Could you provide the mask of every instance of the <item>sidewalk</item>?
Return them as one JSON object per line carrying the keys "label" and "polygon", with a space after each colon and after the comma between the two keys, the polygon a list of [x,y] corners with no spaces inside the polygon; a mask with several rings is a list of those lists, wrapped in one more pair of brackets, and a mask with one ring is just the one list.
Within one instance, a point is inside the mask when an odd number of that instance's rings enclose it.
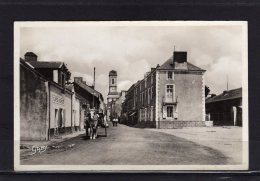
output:
{"label": "sidewalk", "polygon": [[[51,149],[59,148],[59,143],[61,143],[65,141],[78,136],[82,134],[85,134],[86,131],[84,129],[81,131],[75,132],[71,134],[63,135],[58,138],[52,138],[51,140],[47,141],[20,141],[20,152],[21,158],[26,158],[29,156],[33,155],[34,151],[33,149],[41,149],[41,148],[45,151],[44,149],[48,149],[53,148]],[[73,145],[67,145],[70,146],[75,146]]]}

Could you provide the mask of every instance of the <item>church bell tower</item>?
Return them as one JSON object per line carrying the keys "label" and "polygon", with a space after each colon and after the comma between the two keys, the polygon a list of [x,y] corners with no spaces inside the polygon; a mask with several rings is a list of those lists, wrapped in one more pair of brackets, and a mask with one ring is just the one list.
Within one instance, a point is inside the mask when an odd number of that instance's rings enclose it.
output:
{"label": "church bell tower", "polygon": [[109,91],[108,95],[113,95],[118,94],[117,91],[117,72],[115,70],[111,70],[109,73]]}
{"label": "church bell tower", "polygon": [[107,117],[110,119],[117,116],[116,111],[116,103],[119,97],[119,93],[117,91],[117,72],[115,70],[111,70],[109,73],[109,90],[107,98]]}

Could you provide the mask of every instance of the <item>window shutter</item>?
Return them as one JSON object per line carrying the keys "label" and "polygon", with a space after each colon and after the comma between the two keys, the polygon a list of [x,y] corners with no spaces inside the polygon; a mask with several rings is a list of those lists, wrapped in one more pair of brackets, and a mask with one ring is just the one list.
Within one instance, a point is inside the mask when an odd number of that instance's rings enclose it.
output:
{"label": "window shutter", "polygon": [[163,106],[163,118],[164,120],[167,116],[167,113],[166,106]]}

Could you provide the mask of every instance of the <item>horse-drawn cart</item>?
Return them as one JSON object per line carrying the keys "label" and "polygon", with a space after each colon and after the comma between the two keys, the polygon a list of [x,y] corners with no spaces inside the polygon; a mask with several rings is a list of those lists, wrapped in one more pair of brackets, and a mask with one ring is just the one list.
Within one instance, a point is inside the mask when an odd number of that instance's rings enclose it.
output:
{"label": "horse-drawn cart", "polygon": [[104,134],[101,136],[107,137],[107,132],[108,124],[104,118],[104,114],[102,112],[98,112],[98,111],[94,109],[90,109],[90,111],[86,116],[86,137],[91,139],[95,139],[97,137],[102,135],[98,135],[98,130],[99,128],[103,128],[104,130]]}

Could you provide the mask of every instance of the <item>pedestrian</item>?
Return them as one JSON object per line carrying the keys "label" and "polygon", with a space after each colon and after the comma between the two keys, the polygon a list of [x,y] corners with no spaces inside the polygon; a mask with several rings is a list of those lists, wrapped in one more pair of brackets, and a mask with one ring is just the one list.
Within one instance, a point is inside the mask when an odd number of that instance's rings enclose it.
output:
{"label": "pedestrian", "polygon": [[117,128],[118,119],[116,116],[115,121],[115,125]]}
{"label": "pedestrian", "polygon": [[112,122],[114,128],[115,125],[115,118],[112,118]]}

